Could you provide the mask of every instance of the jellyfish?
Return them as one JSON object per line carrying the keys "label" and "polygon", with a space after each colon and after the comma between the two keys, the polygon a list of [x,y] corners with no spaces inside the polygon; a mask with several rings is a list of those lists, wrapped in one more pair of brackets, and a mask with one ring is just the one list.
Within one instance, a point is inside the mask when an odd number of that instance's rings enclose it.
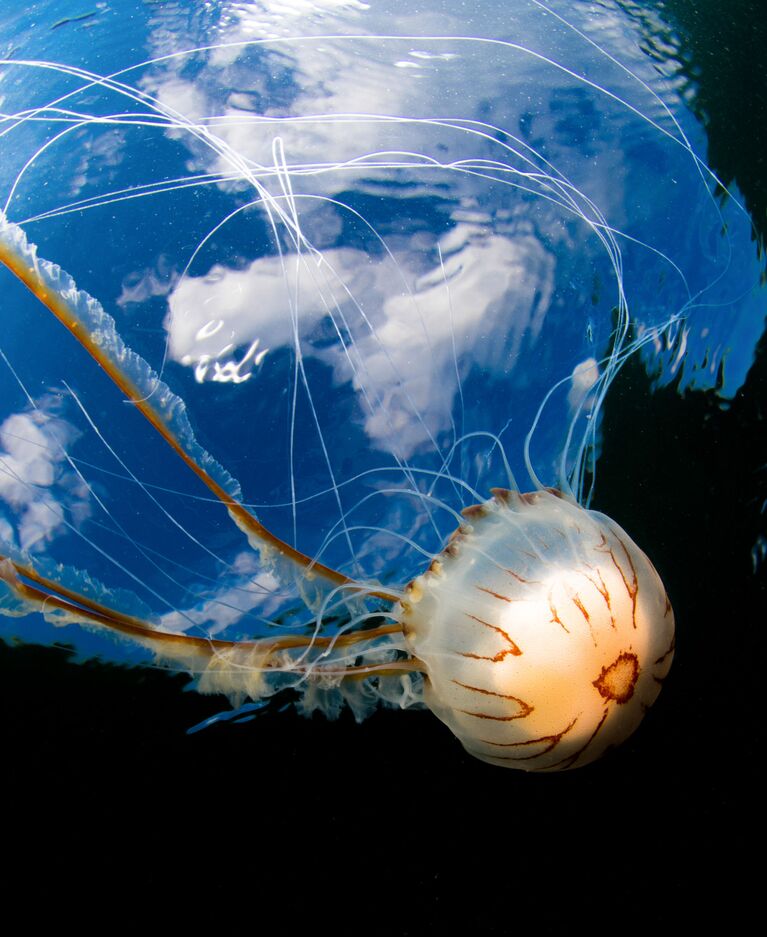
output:
{"label": "jellyfish", "polygon": [[[0,341],[4,386],[16,404],[1,416],[0,610],[33,630],[35,613],[76,633],[85,650],[93,640],[194,675],[198,691],[225,695],[240,711],[288,694],[302,712],[335,715],[345,705],[361,720],[376,706],[427,707],[481,760],[532,772],[585,766],[631,734],[658,694],[674,653],[674,616],[664,587],[651,562],[618,524],[589,506],[597,480],[600,410],[620,366],[633,354],[689,385],[720,378],[724,308],[732,307],[745,274],[732,243],[749,232],[736,201],[724,236],[715,179],[690,142],[689,120],[643,62],[631,24],[617,38],[533,1],[482,35],[429,31],[427,21],[390,35],[369,11],[350,4],[306,25],[238,22],[223,39],[157,48],[151,60],[109,74],[30,58],[0,62],[9,98],[35,88],[32,101],[4,108],[0,139],[13,157],[0,224],[0,260],[38,300]],[[142,268],[122,258],[126,225],[136,243],[159,240],[166,250]],[[693,197],[693,247],[669,223]],[[109,285],[99,254],[114,247],[121,283]],[[648,185],[659,197],[654,210],[633,196]],[[55,192],[30,186],[53,173],[61,182]],[[69,272],[85,244],[89,261],[74,278]],[[101,285],[111,295],[109,312],[96,297]],[[132,218],[149,203],[151,224]],[[704,271],[689,262],[700,251],[707,257]]]}

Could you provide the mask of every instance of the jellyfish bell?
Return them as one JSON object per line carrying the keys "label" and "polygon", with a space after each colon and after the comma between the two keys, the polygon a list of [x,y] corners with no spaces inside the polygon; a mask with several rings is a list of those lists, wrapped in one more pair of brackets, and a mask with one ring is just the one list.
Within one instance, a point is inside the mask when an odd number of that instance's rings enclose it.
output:
{"label": "jellyfish bell", "polygon": [[408,647],[425,668],[424,701],[473,755],[493,764],[530,770],[558,770],[583,765],[628,738],[658,694],[673,657],[674,618],[666,592],[651,562],[615,522],[596,511],[586,510],[554,488],[525,494],[497,488],[492,500],[463,510],[467,521],[425,573],[410,583],[397,611]]}
{"label": "jellyfish bell", "polygon": [[[616,524],[588,508],[597,459],[600,408],[622,362],[636,353],[694,371],[699,359],[716,372],[723,325],[700,317],[694,303],[724,306],[740,254],[705,243],[710,270],[689,269],[688,242],[658,222],[689,210],[723,228],[709,175],[635,49],[630,70],[540,3],[522,8],[545,18],[537,43],[466,35],[379,35],[359,7],[360,34],[285,35],[274,23],[255,39],[235,34],[231,43],[174,42],[150,61],[112,75],[28,59],[3,62],[9,89],[0,131],[12,171],[0,225],[0,257],[55,316],[30,366],[22,352],[3,358],[2,378],[19,407],[2,430],[0,603],[8,615],[40,610],[53,621],[120,636],[168,666],[194,674],[200,691],[255,705],[291,689],[300,710],[334,715],[345,705],[360,719],[378,705],[431,707],[473,753],[504,766],[548,770],[581,766],[632,732],[672,661],[673,617],[662,586],[645,556]],[[164,253],[150,263],[123,260],[125,224],[137,257],[154,237]],[[54,370],[59,411],[38,396],[44,365]],[[28,71],[40,82],[33,101],[10,105]],[[167,474],[151,485],[144,450],[167,460]],[[576,71],[556,54],[560,40],[587,58]],[[43,433],[68,408],[81,429]],[[197,486],[193,495],[179,490],[178,459]],[[89,389],[83,350],[97,363],[98,389]],[[287,78],[267,104],[260,103],[275,72]],[[161,523],[177,538],[170,547],[153,538]],[[134,446],[129,421],[146,423],[142,444]],[[146,153],[166,156],[148,182]],[[80,357],[50,363],[67,341]],[[653,196],[635,199],[634,170]],[[126,505],[147,522],[148,534],[122,511]],[[89,550],[80,574],[69,556]],[[257,74],[264,87],[236,93]],[[166,198],[179,214],[154,208]],[[520,471],[534,490],[522,495]],[[63,185],[46,185],[56,169]]]}

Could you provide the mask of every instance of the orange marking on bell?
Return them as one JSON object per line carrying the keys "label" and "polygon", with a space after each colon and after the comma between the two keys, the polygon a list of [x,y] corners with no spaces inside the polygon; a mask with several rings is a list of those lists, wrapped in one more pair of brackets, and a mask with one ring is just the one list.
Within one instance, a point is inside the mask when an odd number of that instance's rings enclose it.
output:
{"label": "orange marking on bell", "polygon": [[638,580],[637,574],[630,552],[621,539],[622,538],[615,536],[624,552],[631,568],[633,580],[631,584],[626,580],[621,568],[621,575],[623,576],[626,588],[632,601],[632,619],[634,629],[636,629],[636,608],[637,602]]}
{"label": "orange marking on bell", "polygon": [[539,580],[532,580],[524,577],[510,569],[504,567],[504,571],[506,572],[519,582],[523,584],[536,584]]}
{"label": "orange marking on bell", "polygon": [[463,709],[458,710],[458,711],[470,716],[477,718],[501,722],[511,722],[521,717],[518,715],[502,716],[485,713],[480,713]]}
{"label": "orange marking on bell", "polygon": [[514,718],[524,718],[534,711],[534,707],[518,697],[511,694],[506,694],[467,684],[453,678],[453,683],[466,689],[480,694],[492,696],[513,701],[519,704],[523,711]]}
{"label": "orange marking on bell", "polygon": [[564,624],[559,617],[558,613],[551,598],[551,595],[549,595],[549,607],[552,614],[551,622],[561,626],[562,629],[569,634],[569,630]]}
{"label": "orange marking on bell", "polygon": [[560,732],[514,742],[501,742],[485,739],[479,739],[478,741],[484,744],[500,748],[520,748],[543,743],[548,743],[546,747],[540,752],[531,755],[519,757],[512,755],[507,756],[499,755],[490,757],[514,760],[528,760],[533,759],[548,753],[554,749],[561,741],[564,737],[575,725],[578,720],[578,716],[569,723],[565,729]]}
{"label": "orange marking on bell", "polygon": [[562,770],[572,767],[577,761],[587,750],[594,740],[604,724],[608,715],[608,708],[606,708],[598,724],[586,742],[576,751],[563,760],[552,765],[547,766],[544,770]]}
{"label": "orange marking on bell", "polygon": [[632,697],[640,669],[636,655],[628,652],[622,652],[610,665],[603,667],[599,677],[593,681],[593,685],[603,698],[623,705]]}
{"label": "orange marking on bell", "polygon": [[502,601],[511,603],[512,599],[483,586],[476,585],[475,588],[492,596]]}
{"label": "orange marking on bell", "polygon": [[587,610],[580,599],[579,595],[575,595],[572,599],[573,603],[579,610],[583,616],[587,623],[590,623],[590,616]]}
{"label": "orange marking on bell", "polygon": [[504,629],[468,612],[463,612],[467,617],[492,630],[500,634],[508,643],[510,647],[503,653],[517,656],[521,656],[523,652]]}

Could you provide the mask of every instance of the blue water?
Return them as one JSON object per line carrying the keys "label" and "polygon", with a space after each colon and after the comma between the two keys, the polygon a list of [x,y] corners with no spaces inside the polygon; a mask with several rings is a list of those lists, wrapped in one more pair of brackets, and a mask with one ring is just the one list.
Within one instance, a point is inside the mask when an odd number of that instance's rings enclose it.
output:
{"label": "blue water", "polygon": [[[706,164],[706,136],[685,102],[690,93],[671,37],[649,15],[640,21],[615,4],[474,2],[465,9],[432,0],[405,16],[397,4],[316,3],[291,13],[263,4],[212,3],[201,12],[173,4],[37,4],[35,14],[2,14],[0,189],[9,219],[114,317],[120,335],[185,403],[197,442],[240,484],[243,499],[278,537],[350,575],[401,586],[421,571],[457,524],[454,512],[510,480],[507,463],[521,488],[571,483],[582,500],[599,491],[600,407],[614,373],[630,351],[659,386],[715,390],[726,402],[744,382],[763,328],[764,290],[750,222],[733,183],[724,198]],[[125,611],[197,634],[244,638],[312,619],[301,594],[266,571],[228,517],[70,337],[5,273],[0,346],[16,373],[0,365],[0,541],[69,582],[83,570]],[[5,631],[28,640],[73,642],[81,652],[126,661],[135,651],[68,628],[65,635],[34,618],[3,620]],[[116,74],[117,87],[93,79]],[[524,441],[533,426],[528,467]],[[70,64],[93,74],[66,74]]]}

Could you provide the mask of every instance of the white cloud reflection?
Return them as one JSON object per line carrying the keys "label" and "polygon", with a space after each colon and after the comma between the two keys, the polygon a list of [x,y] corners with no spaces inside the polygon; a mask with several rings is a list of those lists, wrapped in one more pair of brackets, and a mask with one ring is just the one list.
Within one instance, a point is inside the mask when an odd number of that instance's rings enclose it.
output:
{"label": "white cloud reflection", "polygon": [[67,464],[66,449],[76,438],[77,432],[72,425],[51,413],[55,405],[51,400],[44,400],[38,409],[11,414],[0,425],[0,539],[26,551],[38,551],[65,529],[66,521],[79,523],[90,514],[87,486]]}
{"label": "white cloud reflection", "polygon": [[[469,358],[472,366],[492,370],[513,367],[523,338],[534,344],[550,303],[554,280],[554,259],[533,236],[496,236],[475,225],[459,223],[429,253],[437,263],[422,271],[413,271],[409,254],[418,254],[413,237],[400,244],[393,257],[374,258],[362,250],[338,247],[307,256],[261,257],[242,270],[228,270],[218,264],[204,277],[188,277],[178,284],[169,299],[171,313],[166,321],[171,358],[197,368],[198,380],[211,375],[200,367],[212,361],[243,379],[271,352],[300,344],[301,352],[332,367],[336,384],[350,383],[360,397],[366,433],[376,447],[406,458],[450,425],[454,401]],[[240,364],[257,341],[259,352]],[[326,319],[330,329],[317,328]]]}
{"label": "white cloud reflection", "polygon": [[[185,609],[172,611],[161,616],[159,620],[160,627],[173,631],[187,632],[196,626],[212,637],[222,636],[229,628],[247,626],[246,614],[253,613],[260,617],[267,617],[280,609],[284,599],[277,576],[261,566],[258,555],[251,551],[243,551],[236,556],[222,582],[202,602]],[[250,625],[251,631],[259,631],[258,627]]]}

